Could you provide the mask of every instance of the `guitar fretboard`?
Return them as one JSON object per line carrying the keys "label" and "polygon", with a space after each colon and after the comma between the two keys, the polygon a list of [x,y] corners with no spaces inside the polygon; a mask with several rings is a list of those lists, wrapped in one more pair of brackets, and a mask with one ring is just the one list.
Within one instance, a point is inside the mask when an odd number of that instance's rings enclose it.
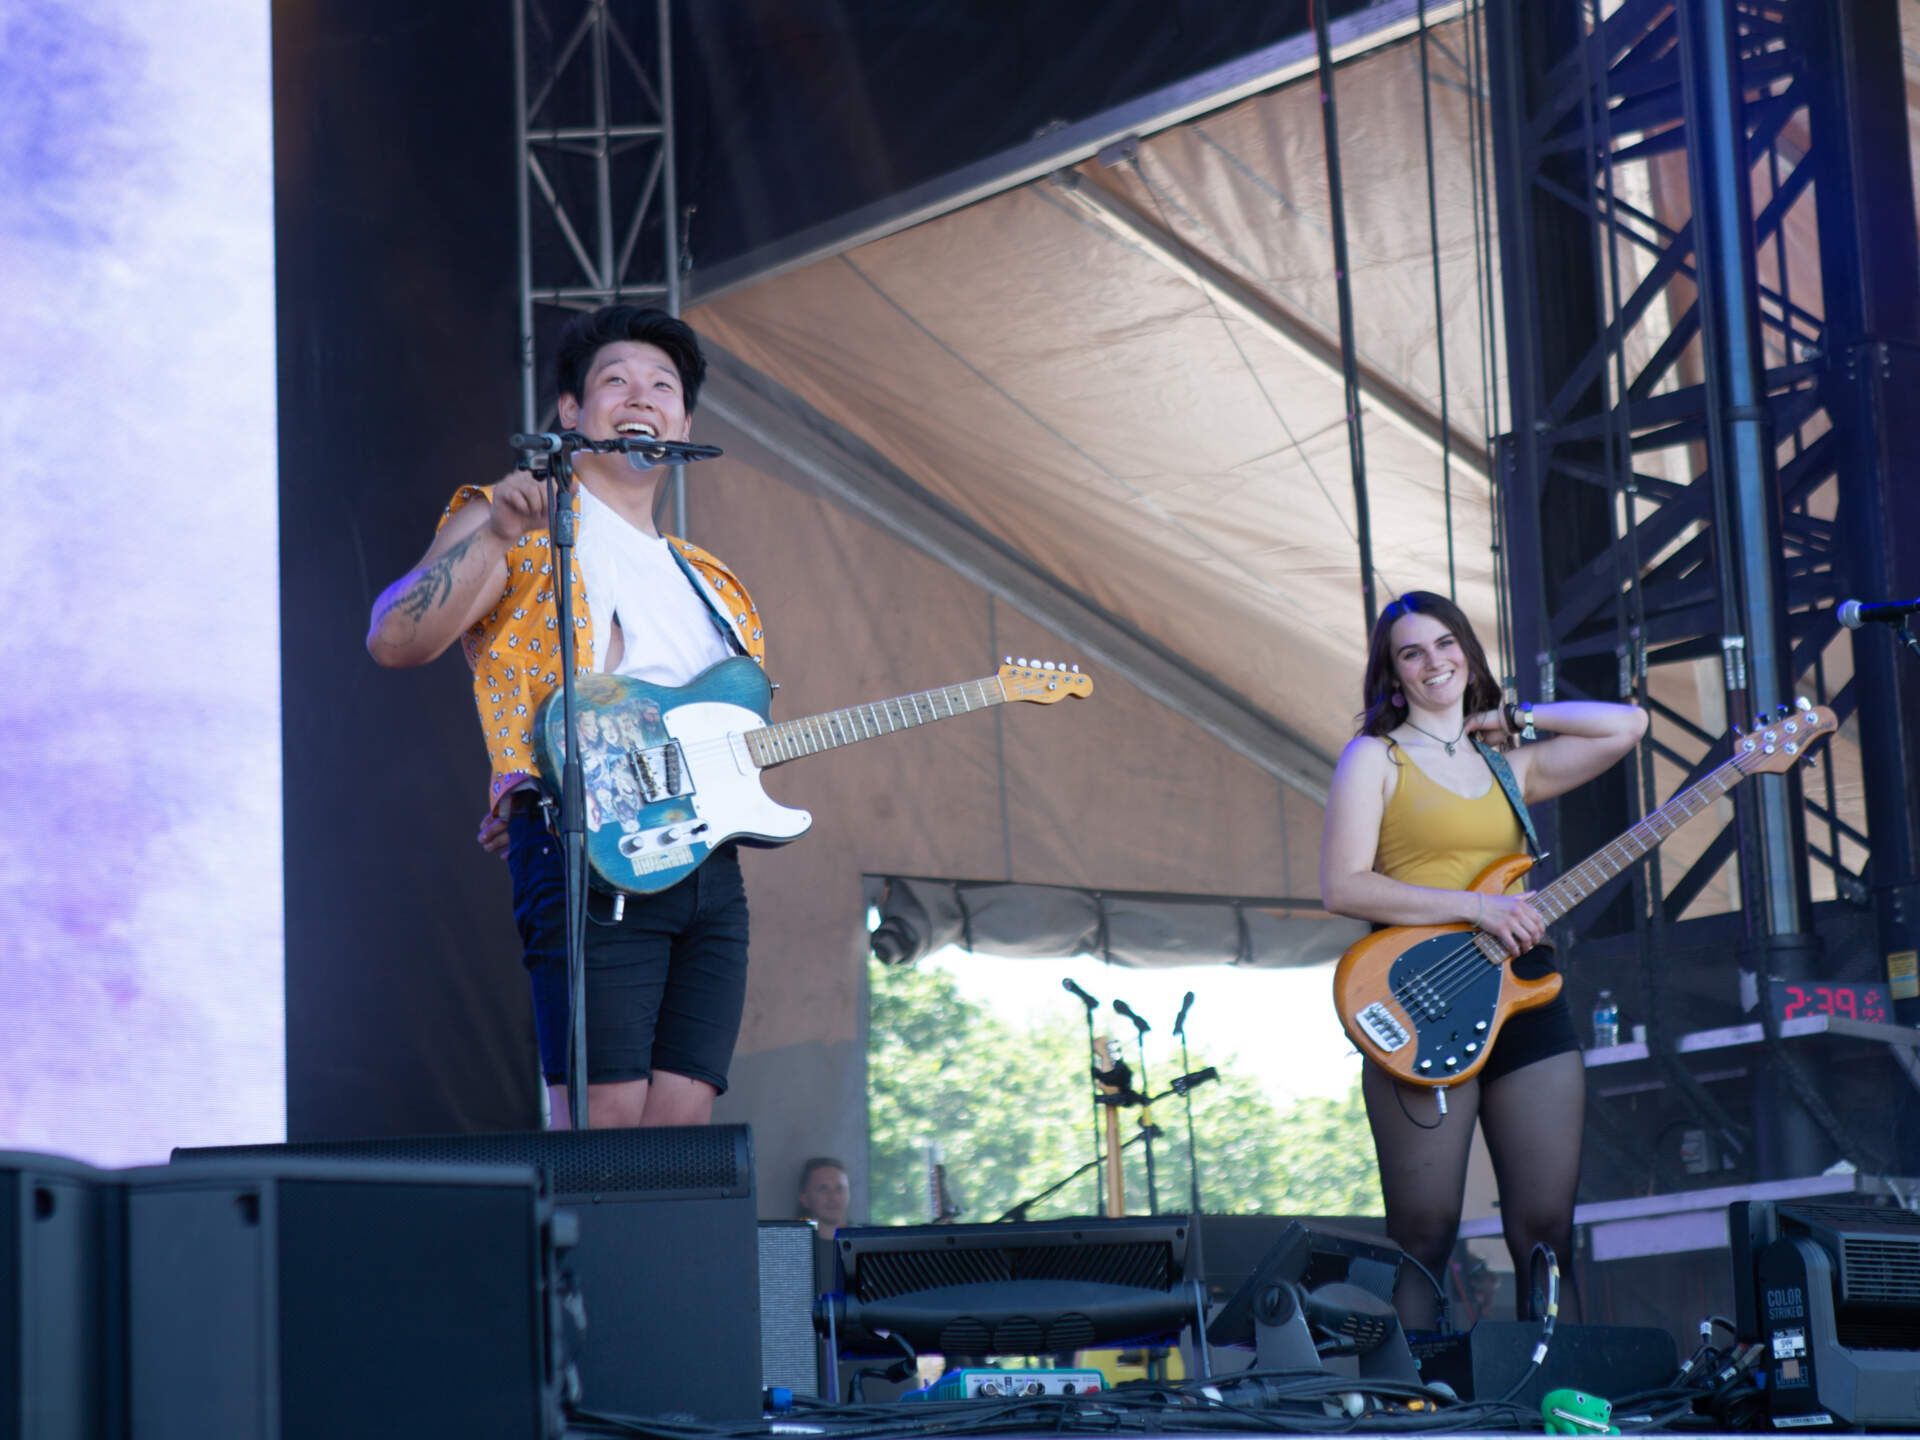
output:
{"label": "guitar fretboard", "polygon": [[[1664,805],[1532,897],[1528,903],[1551,924],[1564,916],[1608,881],[1647,854],[1745,778],[1738,755],[1670,799]],[[1489,960],[1500,962],[1507,954],[1498,941],[1483,932],[1475,932],[1474,943]]]}
{"label": "guitar fretboard", "polygon": [[816,753],[1004,703],[1005,696],[997,676],[825,713],[751,731],[743,737],[756,764],[765,768]]}

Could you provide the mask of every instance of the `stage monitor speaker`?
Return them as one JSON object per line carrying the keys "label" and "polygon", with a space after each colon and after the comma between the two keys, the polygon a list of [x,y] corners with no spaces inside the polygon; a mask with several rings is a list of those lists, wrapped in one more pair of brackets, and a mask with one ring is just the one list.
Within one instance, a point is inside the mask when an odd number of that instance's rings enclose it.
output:
{"label": "stage monitor speaker", "polygon": [[394,1138],[175,1151],[176,1163],[266,1153],[419,1163],[511,1163],[535,1165],[547,1177],[556,1202],[576,1212],[580,1233],[570,1261],[588,1324],[571,1338],[585,1410],[635,1416],[690,1416],[702,1421],[744,1421],[761,1416],[759,1271],[751,1130],[743,1124]]}
{"label": "stage monitor speaker", "polygon": [[1199,1295],[1185,1268],[1191,1221],[1181,1217],[1094,1218],[1009,1224],[841,1228],[835,1238],[839,1290],[816,1315],[816,1326],[846,1348],[888,1353],[879,1332],[897,1335],[918,1349],[950,1356],[1037,1355],[1170,1336],[1198,1314]]}
{"label": "stage monitor speaker", "polygon": [[410,1440],[423,1435],[557,1440],[563,1430],[563,1348],[555,1250],[568,1236],[531,1167],[368,1164],[274,1158],[133,1170],[117,1175],[124,1207],[129,1431],[142,1440],[326,1440],[342,1435]]}
{"label": "stage monitor speaker", "polygon": [[[1541,1398],[1554,1389],[1571,1388],[1618,1397],[1661,1388],[1673,1381],[1679,1362],[1673,1334],[1661,1328],[1572,1324],[1558,1323],[1541,1366],[1512,1397],[1513,1403],[1537,1411]],[[1468,1333],[1421,1341],[1413,1347],[1423,1380],[1445,1382],[1465,1401],[1498,1401],[1525,1375],[1542,1332],[1539,1321],[1482,1321]]]}
{"label": "stage monitor speaker", "polygon": [[813,1222],[799,1221],[761,1221],[758,1232],[759,1258],[762,1386],[784,1388],[798,1395],[817,1397],[821,1394],[819,1342],[813,1324],[816,1252],[819,1236]]}
{"label": "stage monitor speaker", "polygon": [[1856,1206],[1755,1201],[1734,1203],[1729,1214],[1738,1326],[1743,1337],[1766,1343],[1765,1387],[1775,1427],[1830,1423],[1829,1416],[1851,1426],[1920,1428],[1920,1216],[1907,1211]]}
{"label": "stage monitor speaker", "polygon": [[124,1431],[120,1353],[111,1342],[116,1305],[110,1176],[77,1162],[41,1155],[0,1152],[0,1440],[90,1440]]}
{"label": "stage monitor speaker", "polygon": [[[1252,1345],[1256,1351],[1255,1369],[1264,1372],[1324,1368],[1358,1377],[1416,1381],[1419,1377],[1392,1301],[1404,1253],[1390,1241],[1325,1226],[1291,1222],[1207,1327],[1209,1342],[1225,1346]],[[1327,1366],[1320,1353],[1326,1342],[1335,1342],[1340,1351]]]}

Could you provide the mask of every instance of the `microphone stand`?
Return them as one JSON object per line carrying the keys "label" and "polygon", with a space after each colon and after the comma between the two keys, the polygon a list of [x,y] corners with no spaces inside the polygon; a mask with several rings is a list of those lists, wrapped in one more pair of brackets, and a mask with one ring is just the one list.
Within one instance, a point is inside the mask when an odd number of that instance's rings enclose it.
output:
{"label": "microphone stand", "polygon": [[[1190,1181],[1190,1202],[1197,1234],[1201,1212],[1201,1199],[1191,1093],[1192,1085],[1182,1084],[1177,1087],[1184,1098],[1189,1155]],[[1183,1079],[1193,1074],[1185,1029],[1186,1009],[1184,1006],[1172,1032],[1181,1040]]]}
{"label": "microphone stand", "polygon": [[[994,1223],[1025,1222],[1029,1209],[1054,1195],[1090,1171],[1098,1168],[1103,1161],[1097,1156],[1045,1189],[1019,1202],[997,1218]],[[1143,1142],[1150,1143],[1152,1136],[1159,1133],[1156,1127],[1146,1125],[1132,1137],[1121,1143],[1121,1151]]]}
{"label": "microphone stand", "polygon": [[577,537],[577,513],[573,506],[571,453],[580,448],[595,448],[586,437],[570,434],[549,437],[513,436],[514,444],[545,440],[546,465],[523,459],[523,466],[548,481],[549,531],[553,553],[553,588],[559,634],[562,720],[565,743],[559,802],[564,878],[569,1009],[568,1088],[570,1123],[577,1130],[589,1129],[584,957],[587,887],[584,785],[576,721],[574,629],[572,599],[573,553]]}
{"label": "microphone stand", "polygon": [[[1143,1111],[1139,1124],[1146,1137],[1144,1152],[1150,1215],[1158,1215],[1155,1161],[1153,1140],[1156,1130],[1151,1121],[1150,1108]],[[1144,1038],[1149,1028],[1147,1022],[1129,1008],[1121,1009],[1123,1002],[1116,1001],[1114,1006],[1136,1026],[1141,1088],[1143,1095],[1152,1095],[1146,1059]]]}
{"label": "microphone stand", "polygon": [[[1089,1213],[1096,1216],[1102,1213],[1102,1198],[1104,1194],[1104,1148],[1102,1109],[1098,1084],[1090,1081],[1090,1101],[1094,1161],[1074,1172],[1074,1178],[1091,1168],[1094,1174],[1095,1192],[1093,1208]],[[1097,1055],[1094,1012],[1099,1003],[1069,978],[1063,981],[1063,988],[1082,1002],[1085,1007],[1089,1062]]]}

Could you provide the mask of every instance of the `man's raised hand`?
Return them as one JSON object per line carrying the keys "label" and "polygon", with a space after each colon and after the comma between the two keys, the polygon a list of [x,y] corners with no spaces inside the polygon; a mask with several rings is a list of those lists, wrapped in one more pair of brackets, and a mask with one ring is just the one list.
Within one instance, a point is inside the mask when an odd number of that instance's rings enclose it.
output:
{"label": "man's raised hand", "polygon": [[526,535],[542,531],[546,528],[548,516],[546,480],[528,472],[516,471],[498,483],[493,490],[489,526],[495,535],[511,544]]}

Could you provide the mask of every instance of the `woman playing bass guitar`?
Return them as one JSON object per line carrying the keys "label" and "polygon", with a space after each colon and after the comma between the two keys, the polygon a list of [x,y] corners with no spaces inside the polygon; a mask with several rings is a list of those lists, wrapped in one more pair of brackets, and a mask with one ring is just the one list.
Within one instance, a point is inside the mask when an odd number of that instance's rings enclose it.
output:
{"label": "woman playing bass guitar", "polygon": [[[1521,822],[1476,739],[1501,744],[1544,731],[1546,739],[1511,751],[1511,772],[1526,803],[1553,798],[1597,776],[1624,756],[1646,731],[1646,715],[1635,706],[1579,702],[1504,707],[1482,647],[1465,615],[1443,595],[1413,590],[1387,607],[1372,630],[1359,732],[1338,761],[1325,814],[1320,873],[1323,901],[1332,912],[1385,925],[1470,924],[1518,956],[1545,939],[1545,923],[1520,894],[1480,895],[1465,888],[1488,863],[1526,848]],[[1506,1243],[1514,1260],[1521,1319],[1532,1309],[1527,1280],[1532,1247],[1545,1241],[1564,1262],[1569,1257],[1584,1108],[1584,1072],[1579,1043],[1564,997],[1509,1017],[1477,1076],[1447,1089],[1444,1112],[1433,1088],[1402,1084],[1372,1062],[1364,1065],[1363,1086],[1392,1240],[1438,1275],[1456,1242],[1473,1125],[1480,1123],[1496,1174]],[[1423,1278],[1408,1270],[1395,1298],[1409,1329],[1433,1329],[1437,1302]],[[1546,961],[1529,956],[1515,964],[1521,974],[1544,974]]]}

